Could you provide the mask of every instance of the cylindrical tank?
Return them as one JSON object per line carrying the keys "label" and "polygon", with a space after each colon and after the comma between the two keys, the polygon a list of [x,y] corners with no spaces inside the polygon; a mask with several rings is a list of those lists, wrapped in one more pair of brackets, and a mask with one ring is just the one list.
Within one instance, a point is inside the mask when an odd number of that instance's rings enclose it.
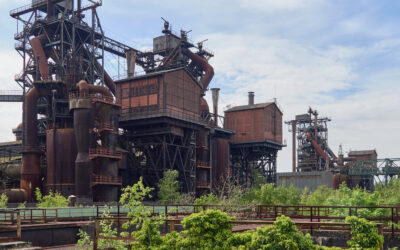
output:
{"label": "cylindrical tank", "polygon": [[88,108],[78,108],[74,110],[74,126],[77,149],[77,156],[75,162],[75,194],[79,197],[87,197],[91,194],[90,178],[92,171],[91,167],[89,154],[90,138],[90,131],[92,127],[93,121],[93,110]]}
{"label": "cylindrical tank", "polygon": [[11,163],[9,164],[8,164],[0,166],[0,170],[3,174],[4,175],[13,178],[19,178],[21,173],[21,164],[19,163]]}
{"label": "cylindrical tank", "polygon": [[23,156],[21,172],[21,176],[20,185],[21,188],[27,190],[27,201],[31,201],[34,196],[34,192],[36,188],[37,187],[41,187],[41,178],[42,173],[40,165],[40,160],[39,153],[31,152],[27,153],[24,153]]}
{"label": "cylindrical tank", "polygon": [[27,200],[27,191],[21,188],[19,189],[7,189],[3,192],[7,195],[8,199],[8,202],[13,203],[19,203],[23,202]]}
{"label": "cylindrical tank", "polygon": [[75,161],[77,153],[76,146],[75,137],[73,128],[66,128],[64,129],[57,129],[54,136],[54,129],[47,130],[46,137],[46,145],[47,167],[47,190],[58,191],[65,196],[68,196],[74,194],[75,178]]}

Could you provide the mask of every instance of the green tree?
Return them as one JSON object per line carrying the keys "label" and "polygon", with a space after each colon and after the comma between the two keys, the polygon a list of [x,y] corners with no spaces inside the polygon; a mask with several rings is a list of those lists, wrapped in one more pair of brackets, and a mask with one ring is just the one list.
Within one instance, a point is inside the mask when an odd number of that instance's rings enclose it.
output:
{"label": "green tree", "polygon": [[38,207],[43,207],[41,208],[50,207],[68,207],[69,202],[69,198],[66,198],[59,193],[58,192],[54,193],[50,190],[48,195],[43,196],[39,188],[36,188],[35,193],[37,201],[38,201],[37,206]]}
{"label": "green tree", "polygon": [[[145,207],[142,202],[147,197],[151,197],[150,192],[154,189],[143,186],[142,178],[140,178],[139,182],[131,186],[122,189],[122,194],[120,198],[120,203],[129,210],[127,217],[131,218],[128,222],[124,223],[122,227],[127,230],[134,228],[135,230],[131,234],[135,240],[131,244],[134,249],[149,249],[161,245],[162,241],[160,234],[159,228],[164,222],[164,216],[155,216],[151,217],[152,211],[150,207]],[[123,236],[127,236],[129,234],[124,232]]]}
{"label": "green tree", "polygon": [[351,223],[351,239],[347,243],[350,247],[358,249],[380,249],[383,245],[384,240],[383,236],[379,235],[378,231],[375,224],[366,220],[362,218],[358,218],[354,216],[346,217],[346,222]]}
{"label": "green tree", "polygon": [[164,176],[160,181],[158,184],[159,191],[158,194],[159,202],[162,204],[171,204],[177,202],[177,201],[179,197],[179,183],[178,179],[179,173],[177,170],[168,170],[164,172]]}

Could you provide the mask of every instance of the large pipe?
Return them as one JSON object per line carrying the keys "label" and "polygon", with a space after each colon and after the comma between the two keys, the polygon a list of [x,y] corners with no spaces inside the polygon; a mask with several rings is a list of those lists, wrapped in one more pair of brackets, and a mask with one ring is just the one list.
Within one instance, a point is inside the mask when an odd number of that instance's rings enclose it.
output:
{"label": "large pipe", "polygon": [[[32,201],[33,193],[36,188],[40,186],[41,180],[40,155],[41,153],[38,146],[37,133],[37,101],[40,96],[45,96],[49,94],[48,90],[40,90],[34,87],[25,95],[24,123],[25,121],[24,132],[24,147],[23,151],[21,172],[20,187],[26,191],[28,201]],[[30,41],[34,55],[38,59],[40,75],[44,81],[49,81],[49,68],[47,62],[47,58],[43,46],[46,40],[45,34],[42,34],[30,40]]]}
{"label": "large pipe", "polygon": [[25,121],[24,132],[24,146],[22,160],[20,187],[26,190],[27,194],[28,201],[32,200],[33,193],[36,188],[40,186],[41,180],[40,156],[41,152],[39,149],[37,137],[37,101],[40,96],[44,96],[49,94],[47,90],[39,91],[35,86],[26,94],[25,99],[25,104],[24,117]]}
{"label": "large pipe", "polygon": [[44,44],[46,40],[46,34],[42,34],[30,40],[31,45],[35,58],[38,58],[39,67],[39,71],[41,75],[42,79],[42,80],[47,81],[49,80],[49,67],[47,61],[47,57],[43,48],[43,44]]}
{"label": "large pipe", "polygon": [[81,98],[86,97],[91,93],[99,93],[106,97],[110,97],[111,98],[113,97],[110,91],[111,90],[107,88],[102,86],[97,86],[90,84],[83,80],[82,80],[78,82],[76,86],[79,90],[79,95]]}
{"label": "large pipe", "polygon": [[203,89],[203,92],[205,92],[214,75],[214,70],[212,66],[210,65],[206,59],[194,53],[187,49],[183,50],[183,53],[187,55],[199,68],[205,72],[204,76],[200,79]]}

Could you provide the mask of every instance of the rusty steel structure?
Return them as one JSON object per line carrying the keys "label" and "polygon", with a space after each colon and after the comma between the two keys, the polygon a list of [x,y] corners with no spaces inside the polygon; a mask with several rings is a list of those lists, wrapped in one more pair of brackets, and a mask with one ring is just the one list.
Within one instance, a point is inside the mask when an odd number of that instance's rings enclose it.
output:
{"label": "rusty steel structure", "polygon": [[[50,1],[33,1],[27,5],[10,11],[10,16],[17,20],[19,29],[14,37],[17,42],[14,47],[23,59],[23,70],[14,78],[21,87],[24,102],[22,134],[23,144],[20,188],[26,195],[25,199],[29,201],[33,200],[33,192],[37,188],[47,191],[51,190],[60,192],[64,195],[77,195],[80,199],[113,200],[117,197],[119,183],[107,183],[108,178],[96,178],[105,181],[91,185],[91,179],[97,176],[117,177],[117,164],[114,162],[122,157],[115,157],[118,132],[118,113],[120,108],[113,95],[115,88],[114,82],[104,69],[104,51],[116,54],[127,47],[105,36],[96,10],[101,5],[101,1],[91,1],[84,4],[81,0],[73,1],[48,0]],[[102,151],[92,156],[91,152],[100,148],[108,149],[107,154]]]}
{"label": "rusty steel structure", "polygon": [[[214,54],[203,48],[203,41],[195,44],[188,40],[187,32],[182,30],[179,36],[171,30],[169,23],[165,19],[162,35],[153,39],[153,51],[143,52],[105,36],[96,9],[102,5],[101,1],[65,0],[33,0],[30,4],[10,11],[10,16],[16,19],[18,30],[14,37],[17,42],[15,48],[22,58],[23,64],[22,71],[14,77],[23,92],[1,92],[0,101],[23,101],[23,111],[22,124],[18,131],[22,144],[22,154],[19,175],[20,182],[18,189],[7,189],[6,193],[11,197],[10,201],[24,200],[33,201],[36,187],[45,192],[57,191],[66,196],[75,195],[80,202],[117,200],[120,187],[134,183],[141,176],[147,185],[155,187],[165,170],[178,169],[182,191],[199,194],[210,192],[220,177],[229,175],[229,139],[235,132],[223,129],[223,122],[217,123],[222,118],[217,114],[218,91],[213,91],[213,114],[204,98],[215,71],[208,61]],[[127,59],[126,77],[115,82],[105,70],[105,54]],[[136,65],[144,70],[145,75],[137,75],[135,71]]]}
{"label": "rusty steel structure", "polygon": [[[292,132],[292,151],[293,160],[292,172],[318,171],[327,170],[334,167],[333,163],[337,161],[337,157],[329,147],[328,142],[328,132],[327,123],[332,120],[326,117],[319,117],[317,111],[309,108],[308,113],[296,116],[295,120],[285,122],[289,125],[289,131]],[[297,163],[296,160],[296,150],[297,152]]]}
{"label": "rusty steel structure", "polygon": [[[14,37],[17,42],[15,47],[23,62],[22,71],[14,78],[23,91],[0,92],[0,101],[23,101],[23,112],[22,123],[15,131],[20,143],[22,155],[14,164],[13,170],[18,169],[19,186],[13,178],[12,186],[3,188],[12,201],[34,201],[34,191],[38,188],[45,192],[56,191],[65,196],[75,195],[78,202],[97,201],[114,201],[118,199],[121,187],[135,183],[141,176],[147,186],[156,187],[166,170],[178,170],[181,191],[199,195],[210,193],[221,181],[238,176],[242,184],[252,185],[256,169],[271,182],[275,182],[277,151],[282,148],[282,113],[275,103],[254,104],[254,93],[250,98],[249,105],[233,108],[225,113],[226,119],[218,114],[218,99],[220,89],[212,88],[212,111],[204,97],[214,76],[214,69],[209,61],[214,55],[202,46],[205,41],[194,43],[188,39],[188,32],[183,30],[178,34],[172,31],[169,23],[165,18],[161,36],[153,38],[153,50],[143,52],[108,37],[104,34],[97,11],[103,2],[88,0],[33,0],[30,4],[10,11],[10,16],[16,19],[18,30]],[[106,54],[126,60],[126,75],[114,81],[105,68]],[[244,118],[249,120],[242,124],[232,120]],[[142,68],[145,74],[136,74],[136,67]],[[248,128],[248,122],[251,129],[246,137],[242,135]]]}
{"label": "rusty steel structure", "polygon": [[254,104],[254,92],[249,92],[248,98],[248,105],[239,106],[233,107],[225,111],[225,128],[235,131],[235,135],[231,138],[230,144],[231,166],[232,174],[239,183],[249,187],[253,185],[255,175],[260,174],[270,183],[276,183],[276,176],[277,168],[276,164],[277,152],[285,146],[282,143],[282,112],[275,102]]}

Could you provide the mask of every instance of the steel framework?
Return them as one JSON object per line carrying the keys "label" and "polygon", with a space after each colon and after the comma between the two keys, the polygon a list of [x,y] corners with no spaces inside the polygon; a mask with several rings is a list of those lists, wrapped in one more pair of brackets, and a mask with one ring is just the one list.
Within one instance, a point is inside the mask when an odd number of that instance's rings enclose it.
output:
{"label": "steel framework", "polygon": [[252,187],[254,184],[255,171],[257,171],[265,178],[266,182],[271,183],[276,183],[276,163],[277,153],[283,146],[276,143],[270,142],[252,142],[250,143],[230,143],[230,150],[231,160],[232,176],[242,185],[248,187]]}
{"label": "steel framework", "polygon": [[134,165],[137,166],[135,176],[142,176],[145,184],[149,186],[154,186],[163,176],[165,170],[178,170],[179,174],[179,180],[182,185],[181,187],[183,192],[195,193],[196,189],[196,131],[192,129],[185,129],[183,136],[165,132],[144,135],[140,135],[136,136],[128,134],[129,147]]}

